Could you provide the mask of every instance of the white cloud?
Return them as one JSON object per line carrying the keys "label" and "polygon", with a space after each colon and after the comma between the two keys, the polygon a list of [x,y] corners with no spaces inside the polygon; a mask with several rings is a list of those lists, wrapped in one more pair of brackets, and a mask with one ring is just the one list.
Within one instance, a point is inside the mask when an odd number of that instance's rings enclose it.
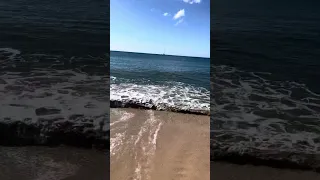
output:
{"label": "white cloud", "polygon": [[184,18],[180,19],[176,22],[175,26],[176,26],[183,22],[184,19],[182,19]]}
{"label": "white cloud", "polygon": [[186,10],[182,9],[180,10],[174,15],[173,19],[175,19],[175,20],[180,18],[184,16],[185,16],[185,11]]}
{"label": "white cloud", "polygon": [[201,3],[201,0],[183,0],[183,2],[191,4],[197,3]]}
{"label": "white cloud", "polygon": [[166,12],[162,15],[165,16],[170,16],[170,14]]}

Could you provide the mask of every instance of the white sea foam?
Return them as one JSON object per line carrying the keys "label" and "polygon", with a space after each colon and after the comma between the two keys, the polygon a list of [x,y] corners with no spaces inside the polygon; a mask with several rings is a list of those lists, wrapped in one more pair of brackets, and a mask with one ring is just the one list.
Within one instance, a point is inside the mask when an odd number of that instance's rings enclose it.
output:
{"label": "white sea foam", "polygon": [[[116,124],[121,123],[127,122],[129,120],[133,117],[134,117],[134,113],[130,113],[119,110],[120,111],[115,111],[113,112],[119,115],[119,117],[117,120],[110,123],[111,130],[110,147],[110,152],[112,156],[117,154],[121,149],[122,145],[123,147],[124,142],[123,142],[127,133],[126,132],[128,125],[127,123],[123,125],[122,124],[118,127],[114,127]],[[122,128],[121,133],[112,133],[118,130]]]}
{"label": "white sea foam", "polygon": [[181,83],[177,83],[171,86],[167,85],[140,85],[132,83],[123,83],[119,84],[110,84],[110,101],[117,101],[126,102],[131,101],[135,103],[143,104],[150,107],[155,106],[160,110],[168,108],[175,108],[185,110],[199,110],[210,111],[210,93],[207,89],[198,87],[190,86]]}
{"label": "white sea foam", "polygon": [[135,176],[136,174],[135,180],[141,180],[142,179],[141,172],[141,166],[139,162],[138,161],[137,166],[135,170]]}
{"label": "white sea foam", "polygon": [[110,123],[110,127],[111,127],[116,124],[123,122],[125,122],[134,117],[134,114],[132,113],[128,113],[126,112],[122,114],[120,119],[116,121]]}
{"label": "white sea foam", "polygon": [[212,138],[211,140],[214,147],[227,151],[240,153],[245,151],[256,150],[275,152],[284,152],[302,154],[318,154],[320,151],[320,138],[319,134],[320,130],[320,99],[318,94],[310,90],[306,85],[295,82],[283,81],[275,81],[268,78],[271,73],[247,72],[241,71],[235,68],[226,66],[215,66],[212,87],[211,101],[212,105],[211,116],[212,126],[211,124]]}
{"label": "white sea foam", "polygon": [[[108,109],[109,105],[108,80],[108,75],[89,75],[86,73],[76,69],[60,70],[54,69],[49,66],[44,65],[22,71],[18,72],[12,68],[0,73],[0,121],[7,122],[21,121],[27,123],[32,123],[37,124],[41,121],[69,121],[71,116],[80,115],[78,118],[72,120],[75,125],[93,124],[92,130],[99,130],[103,124],[103,131],[108,131],[109,119]],[[19,64],[21,58],[19,50],[5,49],[0,49],[0,53],[5,63],[0,60],[1,68],[6,68],[8,64]],[[40,115],[35,112],[40,108],[52,108],[57,110],[56,113],[51,113]],[[50,58],[59,60],[59,57],[49,55],[44,58]],[[50,63],[56,63],[50,59]]]}
{"label": "white sea foam", "polygon": [[112,137],[110,139],[110,153],[111,155],[115,155],[119,150],[120,149],[122,144],[123,144],[123,140],[125,136],[125,132],[121,133],[117,133]]}
{"label": "white sea foam", "polygon": [[[162,124],[161,120],[157,118],[152,110],[148,110],[147,112],[149,117],[148,118],[143,124],[138,133],[135,143],[134,143],[137,148],[142,150],[141,156],[138,157],[142,159],[138,159],[137,153],[136,151],[135,157],[137,162],[141,161],[142,160],[144,167],[142,173],[141,170],[141,165],[139,162],[137,165],[135,175],[136,179],[140,179],[144,176],[144,179],[149,179],[150,177],[150,166],[156,152],[156,149],[158,134],[161,129]],[[147,138],[142,140],[142,136],[147,136]]]}
{"label": "white sea foam", "polygon": [[158,134],[161,128],[162,124],[161,121],[158,125],[153,137],[152,143],[154,146],[155,149],[156,147]]}

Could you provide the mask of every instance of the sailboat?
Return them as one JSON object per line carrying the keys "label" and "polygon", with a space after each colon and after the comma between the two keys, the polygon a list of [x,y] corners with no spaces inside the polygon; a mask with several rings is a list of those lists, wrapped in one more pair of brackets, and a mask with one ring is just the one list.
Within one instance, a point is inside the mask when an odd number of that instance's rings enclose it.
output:
{"label": "sailboat", "polygon": [[164,48],[164,53],[161,55],[165,55],[165,50]]}

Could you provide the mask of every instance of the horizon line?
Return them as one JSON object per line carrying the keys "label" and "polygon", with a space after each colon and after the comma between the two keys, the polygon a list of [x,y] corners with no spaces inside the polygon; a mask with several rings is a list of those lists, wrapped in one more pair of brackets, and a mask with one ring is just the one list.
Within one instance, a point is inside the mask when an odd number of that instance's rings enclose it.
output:
{"label": "horizon line", "polygon": [[114,50],[110,50],[111,53],[111,51],[118,52],[133,53],[142,54],[157,55],[173,56],[184,57],[199,58],[205,58],[210,59],[210,57],[196,56],[191,56],[181,55],[165,54],[150,53],[142,52],[126,51]]}

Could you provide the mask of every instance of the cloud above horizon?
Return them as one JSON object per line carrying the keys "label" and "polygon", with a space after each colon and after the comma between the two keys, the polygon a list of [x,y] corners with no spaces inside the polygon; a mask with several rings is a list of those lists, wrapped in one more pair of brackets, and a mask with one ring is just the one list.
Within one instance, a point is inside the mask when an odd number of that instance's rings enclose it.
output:
{"label": "cloud above horizon", "polygon": [[183,0],[183,2],[191,4],[197,3],[197,4],[201,3],[201,0]]}
{"label": "cloud above horizon", "polygon": [[170,16],[170,14],[166,12],[162,15],[165,16]]}
{"label": "cloud above horizon", "polygon": [[186,10],[182,9],[178,11],[173,17],[174,20],[176,20],[180,18],[185,16],[185,11]]}

